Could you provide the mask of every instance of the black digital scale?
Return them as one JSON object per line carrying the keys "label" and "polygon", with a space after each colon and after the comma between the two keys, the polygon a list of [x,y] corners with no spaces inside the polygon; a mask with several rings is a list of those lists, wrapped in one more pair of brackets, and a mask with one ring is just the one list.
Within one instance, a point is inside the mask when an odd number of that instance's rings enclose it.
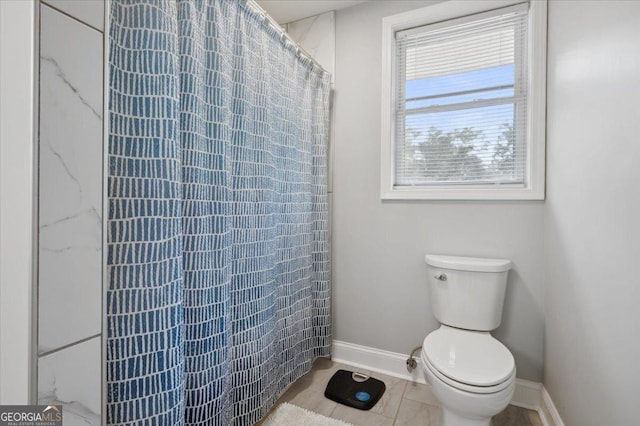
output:
{"label": "black digital scale", "polygon": [[325,391],[325,397],[341,404],[363,410],[369,410],[375,405],[382,396],[386,388],[385,384],[381,381],[360,373],[343,370],[338,370],[332,377],[329,382]]}

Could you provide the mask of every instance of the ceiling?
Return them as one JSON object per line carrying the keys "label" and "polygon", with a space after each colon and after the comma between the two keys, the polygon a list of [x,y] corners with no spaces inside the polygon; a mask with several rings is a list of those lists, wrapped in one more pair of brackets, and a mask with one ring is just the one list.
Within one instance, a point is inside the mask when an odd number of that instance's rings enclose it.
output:
{"label": "ceiling", "polygon": [[337,10],[353,6],[370,0],[256,0],[259,5],[273,18],[280,24],[287,23],[333,10]]}

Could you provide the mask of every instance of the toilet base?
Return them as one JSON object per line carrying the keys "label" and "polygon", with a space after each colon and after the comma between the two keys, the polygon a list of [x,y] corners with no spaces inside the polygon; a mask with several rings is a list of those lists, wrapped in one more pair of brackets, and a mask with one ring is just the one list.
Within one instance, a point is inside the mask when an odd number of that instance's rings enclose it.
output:
{"label": "toilet base", "polygon": [[430,363],[422,353],[422,359],[424,364],[423,371],[426,380],[431,386],[434,395],[440,403],[442,412],[440,426],[489,426],[493,416],[505,409],[509,403],[515,390],[515,370],[509,379],[506,387],[496,392],[490,393],[472,393],[455,388],[440,380],[431,369]]}

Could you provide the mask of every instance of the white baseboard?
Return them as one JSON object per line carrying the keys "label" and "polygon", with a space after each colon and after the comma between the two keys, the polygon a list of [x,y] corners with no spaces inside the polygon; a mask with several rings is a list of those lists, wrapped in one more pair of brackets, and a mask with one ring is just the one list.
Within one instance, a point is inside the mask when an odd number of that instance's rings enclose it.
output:
{"label": "white baseboard", "polygon": [[542,383],[516,378],[516,386],[514,394],[512,398],[511,404],[520,407],[536,411],[540,408]]}
{"label": "white baseboard", "polygon": [[332,349],[332,360],[371,371],[406,380],[425,384],[426,382],[421,369],[421,359],[417,358],[419,365],[412,373],[407,372],[406,363],[407,355],[387,351],[359,345],[335,340],[334,339]]}
{"label": "white baseboard", "polygon": [[564,423],[560,416],[558,411],[549,394],[545,388],[543,387],[541,391],[541,405],[538,411],[540,415],[542,421],[545,426],[564,426]]}
{"label": "white baseboard", "polygon": [[[410,381],[426,384],[422,371],[422,361],[419,357],[415,358],[419,366],[411,372],[407,372],[406,363],[409,354],[401,354],[350,343],[334,340],[332,348],[332,360],[355,367]],[[510,404],[537,411],[544,426],[565,426],[562,421],[549,395],[541,383],[516,378],[516,388]]]}

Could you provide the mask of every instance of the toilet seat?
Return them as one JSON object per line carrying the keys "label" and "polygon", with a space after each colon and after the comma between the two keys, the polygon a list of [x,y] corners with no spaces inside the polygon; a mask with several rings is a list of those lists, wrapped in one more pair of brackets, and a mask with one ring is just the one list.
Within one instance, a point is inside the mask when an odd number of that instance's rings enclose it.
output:
{"label": "toilet seat", "polygon": [[421,358],[426,368],[432,372],[438,379],[447,385],[458,390],[474,394],[491,394],[499,392],[507,388],[513,384],[515,380],[515,370],[509,378],[500,384],[492,386],[475,386],[456,381],[444,375],[431,364],[426,357],[423,350]]}
{"label": "toilet seat", "polygon": [[440,380],[458,389],[475,393],[490,393],[497,392],[507,387],[515,379],[515,363],[512,355],[506,347],[487,332],[472,331],[459,329],[442,325],[439,329],[429,334],[425,339],[423,344],[422,359],[425,364]]}

